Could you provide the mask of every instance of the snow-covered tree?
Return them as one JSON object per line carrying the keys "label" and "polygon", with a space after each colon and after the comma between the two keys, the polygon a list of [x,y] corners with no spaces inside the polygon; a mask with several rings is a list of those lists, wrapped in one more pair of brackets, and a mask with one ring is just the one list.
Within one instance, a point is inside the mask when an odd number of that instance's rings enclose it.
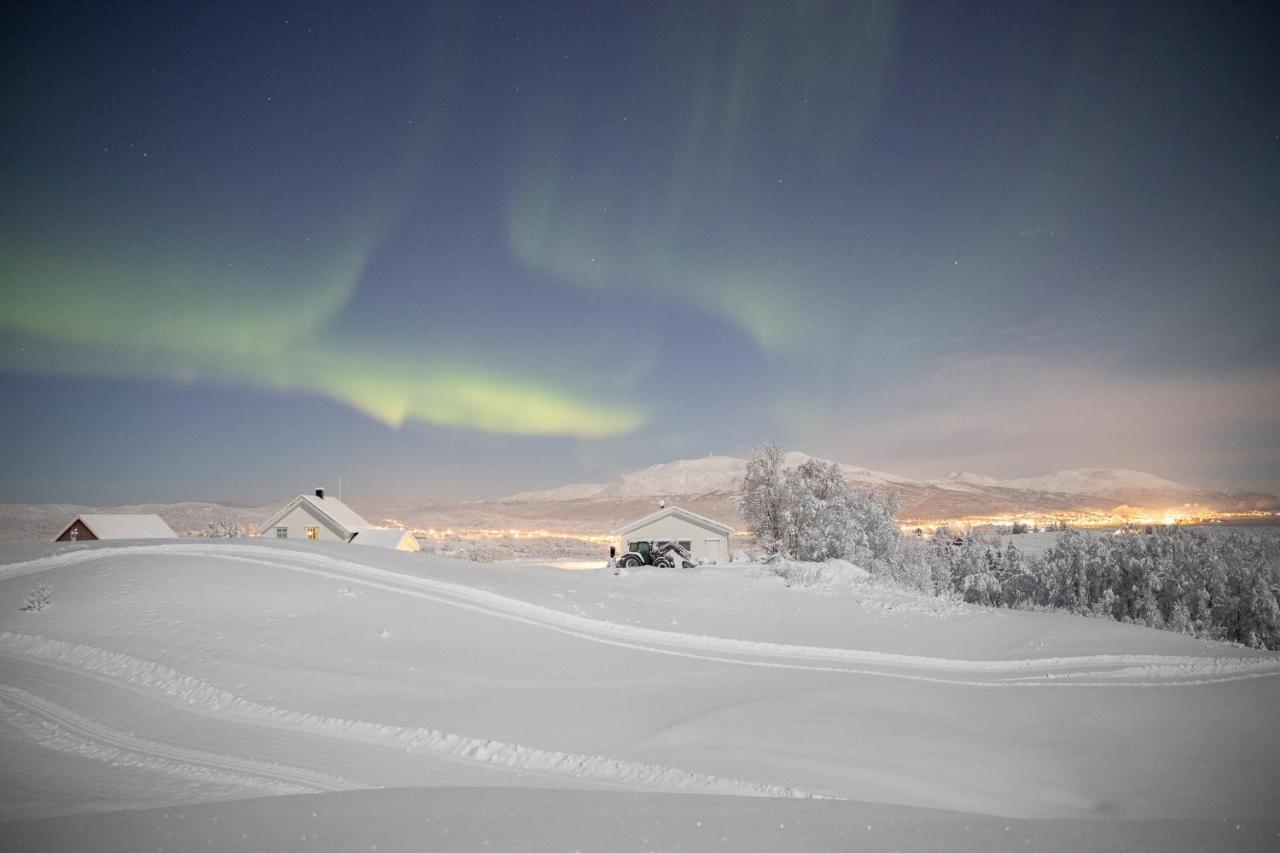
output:
{"label": "snow-covered tree", "polygon": [[749,459],[738,499],[739,512],[758,545],[771,554],[780,553],[807,561],[845,559],[869,566],[875,561],[888,561],[900,535],[893,518],[899,506],[895,499],[882,499],[870,491],[854,490],[836,464],[810,459],[793,468],[785,468],[783,450],[771,443],[755,449]]}
{"label": "snow-covered tree", "polygon": [[898,495],[882,496],[868,489],[851,490],[850,513],[855,538],[853,559],[865,562],[881,562],[892,559],[896,548],[903,538],[894,518],[903,505]]}
{"label": "snow-covered tree", "polygon": [[207,538],[241,538],[250,535],[238,521],[228,519],[209,523],[200,535]]}
{"label": "snow-covered tree", "polygon": [[855,508],[857,501],[853,491],[840,472],[838,465],[811,459],[788,471],[784,477],[790,552],[799,560],[820,561],[831,559],[852,559],[860,535],[856,528]]}
{"label": "snow-covered tree", "polygon": [[950,579],[949,570],[936,554],[932,541],[919,536],[909,536],[901,538],[893,550],[890,559],[871,564],[871,568],[877,576],[884,578],[904,587],[928,594],[943,594],[950,591]]}
{"label": "snow-covered tree", "polygon": [[1156,529],[1151,535],[1095,536],[1072,532],[1064,533],[1042,558],[1026,560],[1028,570],[1035,578],[1035,603],[1218,639],[1275,649],[1280,647],[1280,538],[1236,531],[1210,533],[1173,527]]}
{"label": "snow-covered tree", "polygon": [[758,546],[770,554],[779,553],[784,546],[787,532],[787,489],[784,470],[784,453],[778,445],[770,443],[753,449],[747,462],[745,475],[739,489],[737,501],[739,513]]}

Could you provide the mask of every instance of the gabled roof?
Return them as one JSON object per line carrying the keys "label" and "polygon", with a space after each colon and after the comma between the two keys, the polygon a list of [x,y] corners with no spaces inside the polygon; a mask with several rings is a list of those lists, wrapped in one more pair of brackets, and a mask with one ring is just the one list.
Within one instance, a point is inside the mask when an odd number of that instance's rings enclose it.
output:
{"label": "gabled roof", "polygon": [[128,539],[177,538],[177,534],[156,514],[84,514],[78,516],[58,535],[60,536],[78,521],[99,539]]}
{"label": "gabled roof", "polygon": [[672,516],[728,537],[732,532],[732,528],[716,521],[676,506],[670,506],[661,509],[649,515],[619,527],[614,531],[614,535],[623,535],[665,517]]}
{"label": "gabled roof", "polygon": [[419,551],[420,547],[416,539],[408,530],[396,528],[367,528],[358,531],[350,541],[355,544],[409,551]]}
{"label": "gabled roof", "polygon": [[303,494],[297,497],[258,527],[259,534],[263,535],[279,521],[296,508],[302,507],[319,520],[327,522],[332,529],[349,539],[358,531],[370,527],[369,522],[337,498]]}

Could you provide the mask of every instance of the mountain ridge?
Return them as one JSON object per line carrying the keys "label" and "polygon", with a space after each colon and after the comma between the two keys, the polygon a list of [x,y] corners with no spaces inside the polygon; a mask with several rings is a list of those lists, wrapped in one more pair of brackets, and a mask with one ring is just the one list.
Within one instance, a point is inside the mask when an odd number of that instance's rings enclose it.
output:
{"label": "mountain ridge", "polygon": [[[911,517],[947,516],[991,512],[1105,511],[1117,508],[1202,506],[1207,509],[1230,510],[1272,508],[1280,504],[1280,498],[1267,493],[1188,486],[1145,472],[1131,469],[1091,467],[1059,470],[1042,476],[1001,479],[970,472],[954,472],[937,479],[916,479],[845,463],[836,462],[849,483],[882,492],[895,492],[903,499],[905,513]],[[495,504],[534,504],[573,501],[612,501],[692,497],[725,497],[736,493],[746,467],[746,460],[733,456],[713,455],[694,459],[678,459],[623,474],[605,483],[580,483],[543,490],[526,491],[496,499]],[[793,450],[783,457],[788,468],[818,457]]]}
{"label": "mountain ridge", "polygon": [[[1141,471],[1093,468],[1071,469],[1037,477],[1002,480],[970,472],[957,472],[932,480],[918,480],[845,463],[840,469],[852,484],[901,499],[900,520],[922,523],[970,518],[1019,517],[1051,518],[1075,515],[1161,518],[1167,512],[1192,517],[1208,512],[1280,511],[1280,497],[1257,491],[1207,489],[1179,484]],[[651,513],[662,499],[726,523],[737,523],[736,492],[746,461],[735,457],[715,456],[662,463],[625,474],[606,483],[576,483],[484,501],[429,500],[412,502],[383,500],[371,495],[353,495],[348,502],[373,523],[422,529],[553,531],[553,535],[600,535],[627,521]],[[200,532],[210,523],[234,521],[246,526],[259,524],[282,504],[278,500],[255,508],[202,501],[93,508],[75,504],[0,504],[0,541],[39,541],[53,537],[80,512],[155,512],[183,536]],[[785,457],[792,466],[812,457],[794,451]]]}
{"label": "mountain ridge", "polygon": [[[688,494],[705,494],[736,491],[748,460],[732,456],[710,455],[705,457],[660,463],[618,476],[606,483],[577,483],[540,490],[530,490],[499,498],[495,502],[517,502],[537,500],[582,499],[597,497],[643,497]],[[1063,469],[1037,477],[1000,479],[970,472],[952,472],[939,479],[921,480],[840,462],[835,462],[848,480],[872,484],[929,485],[940,487],[971,487],[1000,488],[1072,494],[1099,494],[1106,490],[1143,489],[1194,492],[1225,491],[1186,486],[1149,473],[1130,469],[1092,468]],[[789,468],[814,460],[829,463],[834,461],[790,450],[784,456],[784,465]]]}

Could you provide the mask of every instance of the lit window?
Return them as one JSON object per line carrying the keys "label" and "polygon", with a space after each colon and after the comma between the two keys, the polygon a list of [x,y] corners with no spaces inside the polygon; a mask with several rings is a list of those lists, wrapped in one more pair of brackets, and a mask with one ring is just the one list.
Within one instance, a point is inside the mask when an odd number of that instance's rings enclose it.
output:
{"label": "lit window", "polygon": [[319,536],[319,526],[308,526],[306,529],[306,539],[318,540]]}
{"label": "lit window", "polygon": [[288,538],[288,527],[275,527],[275,533],[276,537],[281,539]]}

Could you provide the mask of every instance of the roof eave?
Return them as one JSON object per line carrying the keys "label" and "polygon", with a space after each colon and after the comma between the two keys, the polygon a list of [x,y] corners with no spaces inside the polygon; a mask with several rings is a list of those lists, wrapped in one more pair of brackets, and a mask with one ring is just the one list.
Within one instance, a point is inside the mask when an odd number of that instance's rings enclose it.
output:
{"label": "roof eave", "polygon": [[717,532],[726,537],[731,536],[732,528],[708,518],[676,506],[660,509],[646,516],[615,529],[611,535],[621,536],[662,518],[673,515],[697,526]]}
{"label": "roof eave", "polygon": [[265,531],[273,526],[292,511],[300,506],[305,502],[307,506],[334,530],[342,535],[345,540],[349,542],[359,530],[351,530],[331,517],[313,502],[309,500],[307,495],[300,495],[259,526],[260,535],[265,535]]}

